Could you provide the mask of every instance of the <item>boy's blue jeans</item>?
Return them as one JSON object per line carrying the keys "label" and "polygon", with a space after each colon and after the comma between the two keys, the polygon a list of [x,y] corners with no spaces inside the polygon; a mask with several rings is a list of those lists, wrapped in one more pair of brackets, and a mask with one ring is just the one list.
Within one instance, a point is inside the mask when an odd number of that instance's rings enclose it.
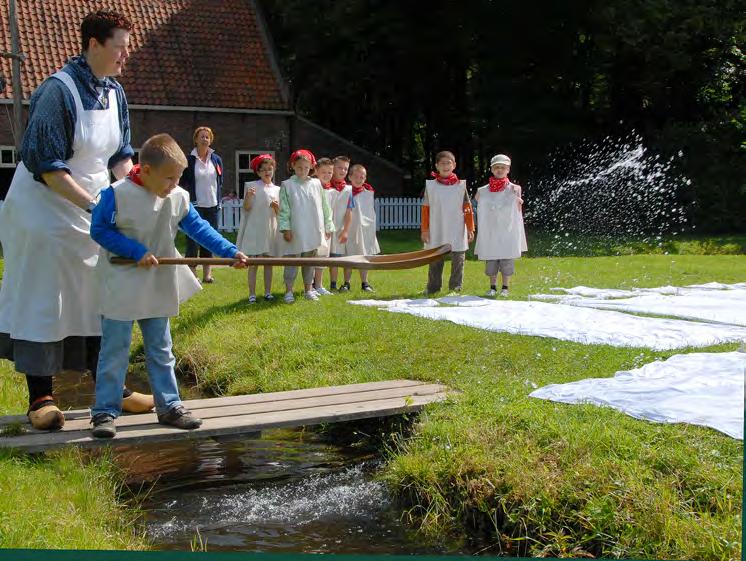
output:
{"label": "boy's blue jeans", "polygon": [[[122,400],[122,391],[129,362],[129,354],[134,320],[122,321],[102,317],[102,337],[97,372],[95,392],[95,405],[91,410],[92,415],[106,413],[115,418],[121,414]],[[172,342],[168,318],[149,318],[137,320],[142,332],[146,359],[146,368],[154,398],[157,413],[162,414],[181,403],[174,370],[175,359],[172,353]]]}

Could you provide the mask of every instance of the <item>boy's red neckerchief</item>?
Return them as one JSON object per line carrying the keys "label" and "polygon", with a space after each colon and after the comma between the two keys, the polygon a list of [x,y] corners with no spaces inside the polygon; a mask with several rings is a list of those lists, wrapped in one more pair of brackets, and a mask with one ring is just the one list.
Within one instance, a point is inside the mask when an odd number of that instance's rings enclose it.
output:
{"label": "boy's red neckerchief", "polygon": [[346,185],[346,183],[344,179],[337,180],[333,179],[332,179],[330,184],[330,188],[333,188],[340,192],[343,190]]}
{"label": "boy's red neckerchief", "polygon": [[506,188],[509,183],[509,179],[507,177],[499,179],[493,176],[489,178],[489,192],[501,192]]}
{"label": "boy's red neckerchief", "polygon": [[367,183],[363,183],[360,187],[355,187],[353,184],[352,189],[353,196],[356,196],[366,190],[373,192],[375,190],[374,189],[371,185]]}
{"label": "boy's red neckerchief", "polygon": [[332,182],[328,182],[330,183],[322,184],[322,187],[326,190],[330,190],[334,187],[333,186]]}
{"label": "boy's red neckerchief", "polygon": [[439,183],[445,185],[453,185],[459,182],[459,179],[455,173],[452,173],[448,176],[444,178],[439,174],[431,171],[431,176]]}
{"label": "boy's red neckerchief", "polygon": [[132,169],[128,172],[127,177],[136,184],[140,186],[144,186],[142,180],[140,176],[140,171],[141,167],[140,164],[135,164]]}

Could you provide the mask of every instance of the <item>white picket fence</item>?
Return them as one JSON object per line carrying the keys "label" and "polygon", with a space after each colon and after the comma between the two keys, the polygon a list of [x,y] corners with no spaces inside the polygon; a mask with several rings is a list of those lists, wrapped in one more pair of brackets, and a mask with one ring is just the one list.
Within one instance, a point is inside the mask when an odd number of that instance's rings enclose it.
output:
{"label": "white picket fence", "polygon": [[[374,204],[377,220],[377,230],[396,229],[416,229],[420,227],[422,198],[413,197],[389,197],[387,198],[375,198]],[[222,208],[218,215],[218,228],[223,231],[228,232],[238,231],[240,219],[241,200],[231,200],[222,202]]]}

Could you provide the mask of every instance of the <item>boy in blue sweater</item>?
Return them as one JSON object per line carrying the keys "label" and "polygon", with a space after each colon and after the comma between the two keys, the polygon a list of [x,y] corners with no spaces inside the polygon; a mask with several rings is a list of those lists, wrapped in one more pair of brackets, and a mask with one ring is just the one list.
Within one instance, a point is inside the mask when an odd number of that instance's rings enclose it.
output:
{"label": "boy in blue sweater", "polygon": [[[180,399],[174,369],[169,318],[178,315],[179,304],[200,290],[200,284],[185,265],[159,267],[157,257],[179,257],[173,241],[178,229],[218,256],[236,258],[235,268],[247,266],[247,257],[203,220],[189,201],[189,194],[176,184],[186,165],[186,158],[176,142],[166,133],[149,138],[140,152],[140,162],[127,177],[104,190],[92,216],[91,236],[101,247],[97,268],[101,293],[102,336],[96,383],[96,400],[92,411],[93,437],[111,438],[117,434],[114,421],[121,413],[123,381],[127,370],[133,323],[138,320],[143,336],[147,371],[152,389],[159,423],[186,429],[198,428],[202,422],[185,409]],[[137,261],[131,265],[114,265],[109,261],[113,255]]]}

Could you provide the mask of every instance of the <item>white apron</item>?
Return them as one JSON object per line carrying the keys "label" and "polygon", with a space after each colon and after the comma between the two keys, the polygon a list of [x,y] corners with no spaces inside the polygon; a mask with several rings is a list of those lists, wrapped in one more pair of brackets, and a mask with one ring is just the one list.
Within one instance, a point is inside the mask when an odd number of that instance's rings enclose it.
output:
{"label": "white apron", "polygon": [[334,189],[329,190],[330,207],[332,212],[332,218],[335,226],[335,230],[330,241],[330,252],[336,254],[345,255],[347,251],[346,248],[346,243],[342,244],[338,240],[339,233],[344,229],[344,220],[348,205],[349,198],[352,196],[352,187],[346,184],[344,188],[341,192]]}
{"label": "white apron", "polygon": [[291,218],[291,229],[293,237],[292,242],[282,241],[281,249],[282,255],[296,255],[315,250],[320,246],[325,235],[325,227],[321,197],[324,190],[318,179],[311,178],[302,183],[294,176],[282,182],[282,188],[286,189],[290,206]]}
{"label": "white apron", "polygon": [[[327,239],[325,234],[322,238],[321,245],[317,248],[316,253],[316,257],[328,257],[330,253],[330,249],[332,241],[334,240],[335,234],[332,234],[331,238]],[[327,189],[323,188],[321,197],[325,197],[331,208],[332,195],[332,191],[337,192],[332,189]]]}
{"label": "white apron", "polygon": [[352,209],[352,218],[350,228],[350,234],[347,245],[347,255],[375,255],[381,252],[376,235],[376,219],[374,203],[374,195],[372,191],[365,190],[355,196],[355,208]]}
{"label": "white apron", "polygon": [[463,179],[454,185],[444,185],[434,180],[426,180],[426,190],[430,211],[430,226],[429,231],[430,241],[423,246],[427,249],[435,248],[445,244],[450,244],[453,252],[467,251],[468,247],[468,241],[463,210],[463,205],[466,193],[466,183]]}
{"label": "white apron", "polygon": [[[70,336],[101,336],[101,330],[94,268],[97,262],[99,246],[90,238],[90,215],[33,178],[24,164],[19,163],[0,214],[0,241],[3,245],[5,268],[0,295],[0,332],[9,333],[11,338],[37,342],[55,342]],[[74,80],[66,72],[58,72],[52,77],[62,81],[72,93],[77,113],[72,156],[67,162],[73,179],[93,197],[109,184],[108,160],[119,148],[121,137],[116,90],[109,90],[108,109],[84,111]]]}
{"label": "white apron", "polygon": [[480,260],[512,259],[521,258],[521,252],[526,251],[527,247],[522,214],[518,205],[518,197],[513,188],[513,184],[509,184],[502,192],[489,192],[489,185],[478,188],[477,219],[477,236],[475,248],[475,253]]}
{"label": "white apron", "polygon": [[245,183],[245,192],[252,187],[256,188],[251,210],[241,209],[241,218],[236,243],[240,251],[249,256],[267,255],[274,256],[279,256],[278,239],[278,222],[276,213],[270,206],[271,201],[279,201],[279,186],[273,185],[267,185],[261,180]]}
{"label": "white apron", "polygon": [[[100,247],[100,256],[97,266],[101,299],[101,314],[108,318],[118,320],[134,320],[150,318],[175,317],[179,311],[179,304],[185,301],[201,289],[200,284],[186,265],[143,268],[136,265],[113,265],[108,261],[112,254]],[[158,197],[126,178],[114,184],[116,207],[115,222],[120,233],[143,244],[153,254],[160,257],[181,257],[174,245],[179,223],[189,212],[189,193],[178,186],[165,198]]]}

